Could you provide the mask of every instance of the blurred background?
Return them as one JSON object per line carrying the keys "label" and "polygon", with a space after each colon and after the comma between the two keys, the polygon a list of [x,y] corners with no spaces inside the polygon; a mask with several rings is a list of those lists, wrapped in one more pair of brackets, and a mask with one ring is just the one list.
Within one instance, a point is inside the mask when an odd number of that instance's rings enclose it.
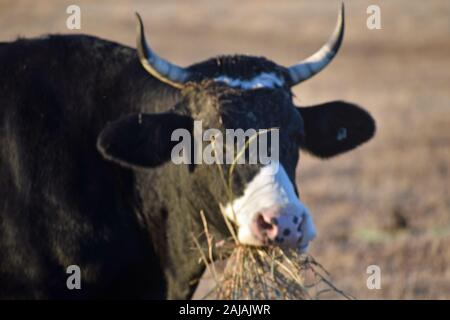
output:
{"label": "blurred background", "polygon": [[[352,152],[324,162],[302,153],[297,180],[302,199],[311,209],[319,234],[311,248],[311,254],[328,269],[338,287],[360,299],[450,298],[450,1],[435,0],[357,1],[346,0],[346,33],[341,51],[331,65],[318,75],[294,89],[298,105],[310,105],[332,100],[342,99],[364,106],[377,119],[377,133],[375,139]],[[135,39],[135,10],[143,16],[149,42],[159,54],[180,65],[187,65],[220,54],[244,53],[265,56],[281,64],[290,65],[316,51],[328,38],[334,27],[340,1],[255,1],[218,1],[202,0],[196,1],[102,0],[96,1],[68,0],[0,0],[0,41],[11,41],[19,37],[32,37],[50,33],[84,33],[112,40],[134,47]],[[81,30],[67,30],[66,25],[66,9],[71,3],[81,7]],[[367,7],[376,3],[381,9],[381,30],[369,30],[366,25]],[[381,290],[369,290],[366,285],[368,265],[378,265],[381,269]]]}

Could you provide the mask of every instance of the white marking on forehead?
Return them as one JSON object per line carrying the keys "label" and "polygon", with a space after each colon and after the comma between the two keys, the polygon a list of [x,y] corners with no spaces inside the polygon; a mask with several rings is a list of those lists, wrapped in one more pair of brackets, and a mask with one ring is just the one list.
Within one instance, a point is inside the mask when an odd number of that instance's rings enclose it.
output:
{"label": "white marking on forehead", "polygon": [[246,90],[261,88],[269,88],[282,87],[284,83],[284,79],[280,78],[274,73],[268,73],[264,72],[248,80],[236,79],[223,75],[215,78],[214,81],[218,82],[222,82],[226,84],[231,87],[235,87],[240,88]]}

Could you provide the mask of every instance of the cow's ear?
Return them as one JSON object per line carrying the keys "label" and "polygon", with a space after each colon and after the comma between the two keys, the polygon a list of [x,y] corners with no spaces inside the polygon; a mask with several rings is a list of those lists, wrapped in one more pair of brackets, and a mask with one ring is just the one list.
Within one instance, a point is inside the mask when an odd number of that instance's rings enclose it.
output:
{"label": "cow's ear", "polygon": [[316,156],[323,158],[331,157],[350,150],[367,141],[372,138],[375,132],[375,121],[368,112],[355,105],[340,101],[336,101],[314,106],[297,108],[301,115],[304,121],[305,131],[305,140],[302,148]]}
{"label": "cow's ear", "polygon": [[171,141],[172,133],[177,129],[187,130],[191,135],[193,127],[193,120],[189,117],[172,113],[150,114],[138,113],[140,114],[131,114],[109,124],[104,128],[98,137],[97,142],[97,148],[106,159],[116,162],[127,167],[136,167],[151,168],[170,160],[172,148],[179,142]]}

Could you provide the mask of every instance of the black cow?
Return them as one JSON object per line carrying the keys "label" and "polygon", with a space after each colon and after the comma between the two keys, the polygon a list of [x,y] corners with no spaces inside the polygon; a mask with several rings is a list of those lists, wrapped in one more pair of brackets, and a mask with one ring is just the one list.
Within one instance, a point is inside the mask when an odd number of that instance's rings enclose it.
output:
{"label": "black cow", "polygon": [[[308,211],[298,198],[294,176],[300,148],[322,158],[330,157],[351,149],[371,138],[374,133],[374,122],[370,115],[357,106],[343,102],[330,102],[319,106],[298,108],[293,105],[291,87],[309,78],[327,65],[337,52],[342,41],[344,26],[342,9],[336,29],[329,42],[313,56],[287,69],[264,58],[239,55],[218,57],[184,68],[178,67],[158,57],[146,44],[142,24],[139,18],[137,51],[119,44],[84,35],[59,35],[0,44],[0,178],[2,182],[0,197],[0,298],[190,298],[204,268],[198,261],[199,254],[193,245],[192,236],[202,234],[200,211],[205,212],[215,241],[231,236],[219,211],[219,203],[223,204],[241,243],[253,245],[281,244],[305,250],[316,233]],[[273,165],[249,164],[235,166],[232,188],[235,197],[231,202],[216,165],[197,164],[175,165],[171,159],[171,150],[177,143],[170,138],[173,131],[182,128],[192,133],[194,120],[202,120],[204,128],[235,128],[250,129],[279,128],[279,171],[269,172]],[[69,265],[78,265],[81,271],[81,289],[69,290],[66,285]],[[223,164],[223,172],[228,172],[229,165]]]}

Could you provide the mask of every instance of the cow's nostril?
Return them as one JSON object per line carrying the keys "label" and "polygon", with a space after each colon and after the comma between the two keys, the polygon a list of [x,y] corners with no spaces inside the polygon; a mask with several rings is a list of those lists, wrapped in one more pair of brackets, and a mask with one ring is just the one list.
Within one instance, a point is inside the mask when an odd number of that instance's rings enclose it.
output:
{"label": "cow's nostril", "polygon": [[261,214],[259,214],[257,218],[257,223],[258,227],[262,230],[270,230],[274,228],[274,224],[267,222]]}

